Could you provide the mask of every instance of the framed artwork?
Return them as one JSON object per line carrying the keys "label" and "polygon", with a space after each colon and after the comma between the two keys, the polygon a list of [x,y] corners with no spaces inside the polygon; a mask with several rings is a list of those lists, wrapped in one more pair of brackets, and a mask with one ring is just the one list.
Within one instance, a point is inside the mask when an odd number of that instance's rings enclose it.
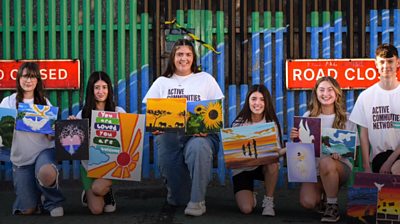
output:
{"label": "framed artwork", "polygon": [[248,167],[267,164],[277,162],[279,157],[278,148],[279,147],[276,128],[274,122],[266,123],[249,126],[244,126],[220,129],[221,136],[224,153],[224,158],[227,168],[237,168]]}
{"label": "framed artwork", "polygon": [[289,182],[308,182],[317,183],[317,177],[315,157],[314,150],[314,144],[310,143],[287,143],[286,145],[287,149],[286,154],[287,161],[288,179]]}
{"label": "framed artwork", "polygon": [[63,160],[88,160],[89,158],[88,148],[89,142],[89,119],[83,119],[81,120],[60,120],[56,121],[55,126],[55,136],[56,160],[60,161]]}
{"label": "framed artwork", "polygon": [[141,181],[141,168],[143,153],[143,138],[145,119],[145,115],[123,113],[100,111],[92,110],[92,119],[89,150],[88,173],[88,177],[137,181]]}
{"label": "framed artwork", "polygon": [[304,117],[294,116],[294,125],[298,130],[299,134],[299,138],[297,138],[293,140],[294,142],[307,143],[313,143],[314,145],[315,155],[316,157],[320,157],[321,145],[321,120],[320,118],[310,117]]}
{"label": "framed artwork", "polygon": [[146,131],[150,132],[158,130],[167,132],[170,131],[180,131],[185,132],[186,116],[186,98],[158,98],[156,99],[147,99],[146,116]]}
{"label": "framed artwork", "polygon": [[48,106],[43,105],[31,104],[19,103],[17,116],[16,121],[16,130],[44,134],[55,135],[55,122],[57,119],[58,107]]}
{"label": "framed artwork", "polygon": [[355,159],[356,145],[357,133],[353,131],[343,130],[331,128],[322,128],[322,135],[321,139],[322,143],[321,146],[322,154],[326,155],[330,155],[334,153],[337,153],[343,157]]}
{"label": "framed artwork", "polygon": [[223,117],[222,100],[207,100],[205,101],[199,101],[187,102],[187,109],[188,113],[187,120],[186,133],[190,135],[201,133],[212,133],[219,132],[220,129],[223,128]]}

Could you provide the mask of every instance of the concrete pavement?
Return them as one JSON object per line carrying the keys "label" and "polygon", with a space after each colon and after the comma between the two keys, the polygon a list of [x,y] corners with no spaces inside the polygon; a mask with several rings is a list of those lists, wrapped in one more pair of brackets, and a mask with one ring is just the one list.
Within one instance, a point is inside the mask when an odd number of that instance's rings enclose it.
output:
{"label": "concrete pavement", "polygon": [[[231,224],[256,223],[320,223],[320,214],[311,211],[307,211],[300,207],[298,200],[298,188],[291,189],[284,187],[281,189],[277,189],[275,197],[276,211],[276,217],[265,217],[261,215],[262,210],[261,206],[263,191],[261,186],[257,187],[258,195],[258,204],[254,213],[249,215],[244,215],[240,213],[235,203],[234,197],[230,183],[225,186],[221,186],[215,182],[211,183],[208,189],[206,201],[207,210],[206,214],[200,217],[190,217],[183,214],[184,207],[171,207],[165,203],[166,190],[160,180],[146,180],[140,183],[128,182],[119,182],[113,188],[116,196],[117,206],[117,212],[110,214],[106,214],[98,216],[94,216],[89,213],[88,209],[81,206],[80,199],[81,189],[79,181],[71,181],[63,182],[61,186],[64,194],[67,200],[64,204],[65,216],[58,218],[53,218],[46,214],[30,216],[11,216],[11,210],[12,204],[15,196],[10,182],[0,182],[0,224],[11,224],[15,223],[22,224],[44,224],[51,223],[62,224],[66,223],[105,224],[116,223],[120,224],[125,223],[142,223],[146,224],[155,223],[191,223],[196,224],[227,223]],[[346,189],[342,189],[340,193],[340,206],[342,218],[339,223],[345,223],[345,213]]]}

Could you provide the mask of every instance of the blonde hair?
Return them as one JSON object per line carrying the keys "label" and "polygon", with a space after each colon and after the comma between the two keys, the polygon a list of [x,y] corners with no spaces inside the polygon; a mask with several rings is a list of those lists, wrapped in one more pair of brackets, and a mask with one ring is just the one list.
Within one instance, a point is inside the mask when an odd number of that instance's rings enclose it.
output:
{"label": "blonde hair", "polygon": [[311,96],[311,100],[308,106],[308,110],[310,111],[310,117],[315,117],[319,116],[322,112],[322,108],[321,104],[318,99],[317,94],[318,86],[324,81],[325,81],[329,82],[332,86],[334,90],[336,95],[336,99],[334,103],[334,108],[335,118],[333,123],[332,128],[341,129],[345,129],[346,124],[347,120],[347,117],[344,105],[344,99],[343,92],[337,81],[333,78],[329,76],[325,76],[318,79],[312,91]]}

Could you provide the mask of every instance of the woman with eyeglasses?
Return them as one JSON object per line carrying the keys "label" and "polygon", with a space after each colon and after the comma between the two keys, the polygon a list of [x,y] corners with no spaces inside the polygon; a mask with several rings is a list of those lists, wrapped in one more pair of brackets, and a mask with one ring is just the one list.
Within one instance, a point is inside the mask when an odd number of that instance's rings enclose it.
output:
{"label": "woman with eyeglasses", "polygon": [[[161,174],[164,179],[168,191],[167,202],[171,205],[187,205],[184,211],[185,215],[200,216],[206,212],[205,201],[206,190],[211,177],[213,154],[217,152],[219,144],[219,139],[217,135],[213,134],[198,134],[191,136],[185,135],[181,133],[176,133],[155,131],[153,133],[158,149],[158,156],[159,166]],[[213,76],[205,72],[198,72],[198,68],[196,62],[196,54],[192,42],[185,39],[180,39],[174,45],[171,52],[166,70],[152,85],[143,100],[145,104],[148,98],[185,98],[189,101],[211,100],[225,98],[216,81]]]}
{"label": "woman with eyeglasses", "polygon": [[[13,164],[13,181],[16,198],[13,205],[13,215],[27,215],[40,213],[42,207],[49,212],[52,217],[57,217],[65,215],[61,202],[65,200],[58,186],[58,171],[56,166],[54,144],[51,136],[44,134],[34,133],[15,130],[12,143],[10,158]],[[0,107],[11,108],[17,109],[19,103],[47,105],[51,106],[50,102],[44,95],[43,83],[41,78],[38,64],[31,62],[24,62],[19,68],[16,79],[17,92],[3,99],[0,105]]]}

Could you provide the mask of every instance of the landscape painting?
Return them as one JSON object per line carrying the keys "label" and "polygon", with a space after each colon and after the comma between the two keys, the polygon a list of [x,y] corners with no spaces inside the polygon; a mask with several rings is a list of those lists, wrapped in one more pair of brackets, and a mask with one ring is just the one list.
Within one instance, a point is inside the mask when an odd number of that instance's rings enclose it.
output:
{"label": "landscape painting", "polygon": [[288,179],[289,182],[308,182],[317,183],[317,177],[315,157],[314,150],[314,144],[310,143],[287,143],[286,145],[287,149],[286,154],[287,161]]}
{"label": "landscape painting", "polygon": [[65,160],[89,160],[88,144],[89,145],[89,119],[82,119],[80,120],[62,120],[56,121],[55,126],[56,139],[55,140],[56,156],[56,160],[60,161]]}
{"label": "landscape painting", "polygon": [[4,108],[0,108],[0,149],[10,151],[11,147],[13,136],[15,126],[15,122],[17,114],[17,110],[16,109]]}
{"label": "landscape painting", "polygon": [[399,222],[400,218],[400,188],[392,188],[384,186],[383,186],[378,193],[377,212],[376,219],[376,223],[380,224],[381,223],[395,223]]}
{"label": "landscape painting", "polygon": [[178,131],[185,132],[186,114],[186,98],[154,98],[152,99],[147,99],[146,112],[146,131],[150,132],[157,131],[174,132]]}
{"label": "landscape painting", "polygon": [[55,131],[55,122],[57,119],[58,107],[48,106],[43,105],[31,104],[19,103],[17,116],[16,121],[16,130],[36,133],[53,135],[54,137]]}
{"label": "landscape painting", "polygon": [[378,189],[374,187],[375,188],[353,187],[348,187],[347,214],[347,223],[356,224],[376,224],[377,199]]}
{"label": "landscape painting", "polygon": [[299,137],[293,140],[294,142],[307,143],[313,143],[314,145],[315,155],[316,157],[320,157],[321,145],[321,120],[320,118],[310,117],[304,117],[294,116],[294,127],[296,127],[297,128],[299,133]]}
{"label": "landscape painting", "polygon": [[204,101],[199,101],[187,102],[187,113],[188,111],[187,121],[186,134],[191,135],[201,133],[213,133],[218,132],[223,126],[223,113],[222,100],[208,100]]}
{"label": "landscape painting", "polygon": [[326,155],[330,155],[336,153],[344,157],[350,158],[354,160],[355,159],[356,143],[357,133],[353,131],[336,129],[332,128],[322,128],[322,142],[321,146],[322,150],[322,154]]}
{"label": "landscape painting", "polygon": [[266,123],[249,126],[244,126],[221,129],[221,134],[225,163],[228,168],[237,168],[248,167],[267,164],[277,162],[279,157],[278,150],[279,144],[278,144],[276,128],[274,122]]}
{"label": "landscape painting", "polygon": [[88,170],[88,177],[111,179],[137,181],[141,181],[141,169],[143,153],[143,140],[145,124],[145,115],[122,113],[99,111],[92,111],[92,120],[90,140]]}

